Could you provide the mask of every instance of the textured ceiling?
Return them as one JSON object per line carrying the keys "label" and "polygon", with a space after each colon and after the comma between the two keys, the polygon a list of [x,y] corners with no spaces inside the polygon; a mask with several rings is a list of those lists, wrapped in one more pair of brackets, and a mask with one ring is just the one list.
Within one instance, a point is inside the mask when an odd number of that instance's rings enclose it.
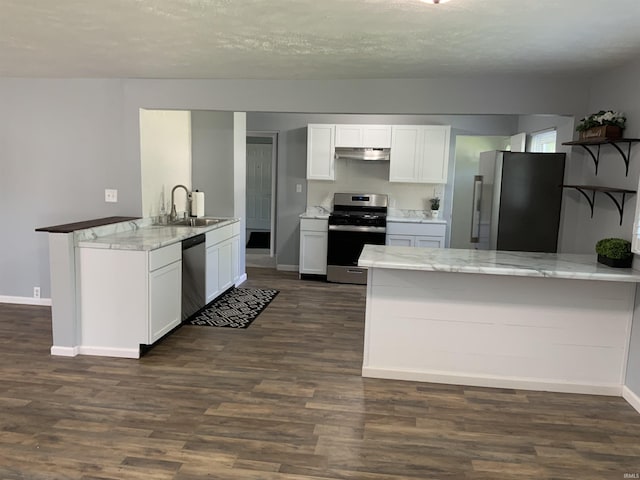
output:
{"label": "textured ceiling", "polygon": [[584,74],[640,58],[640,0],[455,0],[436,6],[413,0],[0,0],[0,76],[35,77],[81,77],[303,79],[352,78],[415,78],[441,76],[505,74]]}

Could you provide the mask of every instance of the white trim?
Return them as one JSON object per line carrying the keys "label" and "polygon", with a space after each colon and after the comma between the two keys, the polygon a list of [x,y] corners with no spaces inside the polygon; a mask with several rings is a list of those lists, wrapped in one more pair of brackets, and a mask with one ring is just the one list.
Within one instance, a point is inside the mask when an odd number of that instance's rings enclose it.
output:
{"label": "white trim", "polygon": [[299,269],[299,265],[293,265],[279,264],[276,266],[276,270],[281,271],[285,271],[298,272]]}
{"label": "white trim", "polygon": [[73,357],[77,356],[79,352],[77,347],[63,347],[55,345],[51,347],[51,355],[56,356]]}
{"label": "white trim", "polygon": [[245,273],[239,277],[235,283],[236,288],[237,287],[243,283],[247,280],[247,274]]}
{"label": "white trim", "polygon": [[625,385],[622,389],[622,397],[640,414],[640,396],[632,391],[629,387]]}
{"label": "white trim", "polygon": [[135,349],[122,348],[102,347],[80,346],[76,348],[78,348],[78,353],[84,355],[105,356],[110,357],[127,358],[131,358],[136,359],[140,358],[140,353],[139,348]]}
{"label": "white trim", "polygon": [[29,297],[7,296],[0,296],[0,303],[15,304],[31,305],[46,306],[52,306],[51,298],[37,298]]}
{"label": "white trim", "polygon": [[471,374],[458,374],[439,372],[398,370],[363,367],[362,372],[362,377],[415,381],[496,388],[505,388],[529,390],[570,393],[618,396],[622,396],[622,386],[610,384],[586,384],[574,382],[560,382],[549,380],[544,380],[514,377],[500,377],[482,376]]}

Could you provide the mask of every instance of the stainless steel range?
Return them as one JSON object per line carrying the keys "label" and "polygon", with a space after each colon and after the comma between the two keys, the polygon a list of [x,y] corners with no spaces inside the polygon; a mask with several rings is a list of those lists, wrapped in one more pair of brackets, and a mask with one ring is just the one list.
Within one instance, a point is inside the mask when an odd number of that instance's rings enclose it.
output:
{"label": "stainless steel range", "polygon": [[327,281],[339,283],[367,284],[367,268],[357,267],[357,261],[365,244],[384,245],[386,236],[386,220],[388,200],[388,196],[379,194],[341,193],[335,193],[334,198],[334,206],[328,221]]}

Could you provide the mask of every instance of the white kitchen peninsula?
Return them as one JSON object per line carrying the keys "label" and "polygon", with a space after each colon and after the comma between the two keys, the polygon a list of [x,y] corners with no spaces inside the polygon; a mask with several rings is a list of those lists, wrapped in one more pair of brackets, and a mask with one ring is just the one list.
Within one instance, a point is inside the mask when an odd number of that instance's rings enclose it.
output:
{"label": "white kitchen peninsula", "polygon": [[368,268],[363,376],[494,387],[615,395],[632,396],[630,403],[637,405],[638,397],[624,386],[637,284],[640,280],[640,272],[632,269],[614,269],[598,264],[594,255],[555,254],[383,246],[366,245],[358,264]]}
{"label": "white kitchen peninsula", "polygon": [[[142,345],[150,345],[181,324],[182,264],[181,240],[206,233],[208,249],[215,249],[215,255],[208,256],[202,270],[207,272],[206,286],[211,292],[211,300],[233,284],[241,284],[247,278],[239,270],[239,244],[240,222],[235,218],[219,219],[210,225],[193,227],[169,225],[153,225],[151,219],[147,218],[87,228],[74,229],[67,234],[62,245],[56,238],[60,235],[50,227],[42,231],[49,231],[52,263],[52,299],[54,307],[61,304],[65,309],[53,308],[52,316],[54,344],[50,350],[53,355],[73,356],[81,354],[139,358]],[[210,258],[216,258],[216,264],[210,264]]]}

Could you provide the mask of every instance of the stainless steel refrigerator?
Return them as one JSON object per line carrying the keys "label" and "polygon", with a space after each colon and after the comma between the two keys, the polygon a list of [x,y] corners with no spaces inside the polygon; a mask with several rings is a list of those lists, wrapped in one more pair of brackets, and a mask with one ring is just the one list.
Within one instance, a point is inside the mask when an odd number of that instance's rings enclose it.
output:
{"label": "stainless steel refrigerator", "polygon": [[559,229],[565,161],[565,153],[528,153],[497,151],[481,152],[479,162],[479,173],[474,179],[472,228],[471,229],[471,240],[480,249],[556,253]]}

